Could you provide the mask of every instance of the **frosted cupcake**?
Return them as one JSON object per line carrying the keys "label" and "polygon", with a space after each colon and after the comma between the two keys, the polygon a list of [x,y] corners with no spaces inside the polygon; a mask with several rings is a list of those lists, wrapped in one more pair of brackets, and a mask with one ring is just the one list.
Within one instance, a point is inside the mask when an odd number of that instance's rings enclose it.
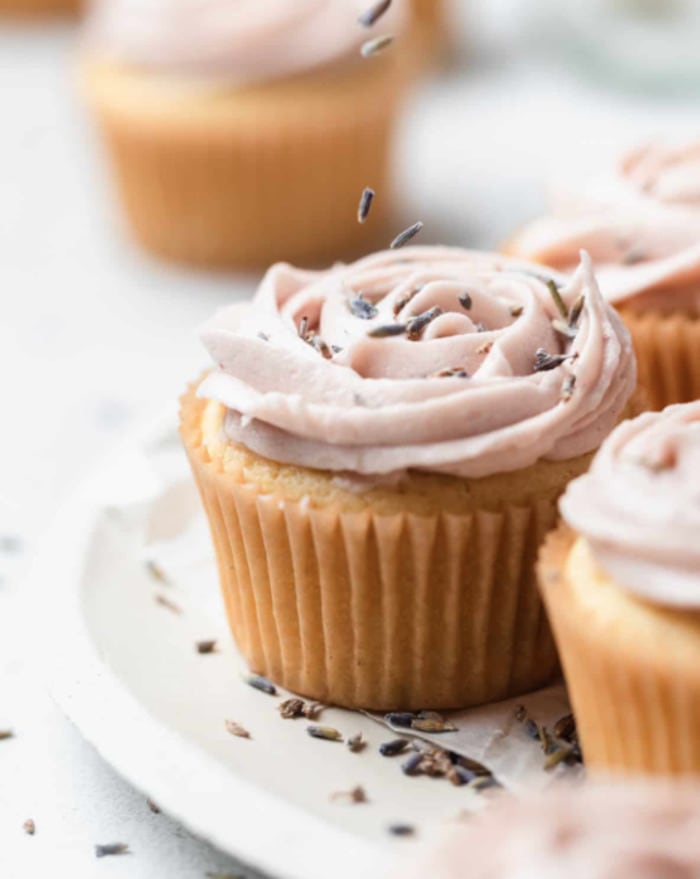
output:
{"label": "frosted cupcake", "polygon": [[588,474],[570,485],[560,504],[565,525],[549,539],[542,553],[540,572],[542,589],[556,637],[577,720],[587,766],[610,771],[673,773],[700,773],[700,460],[700,402],[670,407],[661,413],[645,414],[618,427],[601,448]]}
{"label": "frosted cupcake", "polygon": [[202,337],[216,367],[183,399],[181,432],[209,518],[233,635],[251,668],[300,693],[339,705],[379,708],[446,708],[477,704],[527,691],[550,680],[558,663],[536,587],[533,567],[539,544],[556,519],[556,500],[569,480],[587,469],[591,454],[621,416],[637,379],[629,336],[614,311],[603,303],[586,259],[569,284],[537,267],[460,249],[415,247],[381,253],[319,274],[280,264],[269,270],[252,302],[224,309],[205,329]]}
{"label": "frosted cupcake", "polygon": [[530,224],[509,243],[508,252],[569,272],[576,264],[581,247],[590,252],[603,295],[618,308],[632,334],[638,361],[640,382],[646,390],[654,408],[700,398],[700,202],[700,143],[680,149],[648,147],[626,155],[613,176],[590,182],[584,191],[569,192],[554,208],[553,215]]}
{"label": "frosted cupcake", "polygon": [[405,879],[429,877],[433,879],[697,879],[700,873],[700,793],[696,788],[616,785],[571,789],[567,786],[545,794],[522,799],[502,798],[485,812],[450,828],[439,842],[411,859],[397,874]]}
{"label": "frosted cupcake", "polygon": [[[401,64],[401,17],[393,5],[372,28],[362,27],[357,18],[367,5],[363,0],[176,0],[98,0],[88,24],[83,49],[82,84],[107,150],[126,215],[136,237],[150,250],[165,257],[208,266],[268,265],[274,257],[312,263],[367,249],[381,231],[389,206],[389,145],[407,65]],[[363,42],[383,34],[397,34],[396,44],[367,58],[360,55]],[[355,221],[358,201],[365,186],[378,192],[371,215],[364,225]]]}

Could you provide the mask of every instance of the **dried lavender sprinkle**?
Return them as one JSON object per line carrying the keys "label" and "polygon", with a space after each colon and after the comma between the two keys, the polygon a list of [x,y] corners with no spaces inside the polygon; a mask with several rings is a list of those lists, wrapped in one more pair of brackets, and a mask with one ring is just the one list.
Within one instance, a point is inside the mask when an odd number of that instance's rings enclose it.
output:
{"label": "dried lavender sprinkle", "polygon": [[422,221],[417,221],[397,235],[391,243],[390,245],[390,249],[397,249],[402,247],[417,235],[422,230],[424,225]]}
{"label": "dried lavender sprinkle", "polygon": [[375,191],[367,186],[362,192],[358,208],[357,215],[358,223],[363,224],[366,220],[369,214],[372,203],[375,196]]}
{"label": "dried lavender sprinkle", "polygon": [[430,309],[408,320],[406,326],[408,338],[412,340],[417,340],[425,328],[434,320],[438,317],[443,314],[443,310],[439,306],[435,306]]}
{"label": "dried lavender sprinkle", "polygon": [[251,739],[251,736],[248,730],[240,724],[231,720],[224,720],[226,730],[232,735],[241,738]]}
{"label": "dried lavender sprinkle", "polygon": [[368,336],[372,338],[383,338],[405,334],[407,329],[406,325],[402,324],[389,324],[376,327],[368,332]]}
{"label": "dried lavender sprinkle", "polygon": [[164,595],[160,594],[156,594],[154,599],[156,603],[169,610],[173,613],[178,615],[182,615],[182,609],[174,602]]}
{"label": "dried lavender sprinkle", "polygon": [[360,47],[360,52],[363,57],[369,57],[377,54],[389,46],[394,40],[394,36],[390,34],[386,34],[367,41]]}
{"label": "dried lavender sprinkle", "polygon": [[129,847],[127,843],[115,842],[117,843],[101,844],[95,845],[95,854],[98,859],[106,856],[119,855],[129,853]]}
{"label": "dried lavender sprinkle", "polygon": [[277,695],[277,691],[275,685],[266,678],[260,675],[252,674],[250,675],[244,675],[243,680],[250,686],[260,691],[273,696]]}
{"label": "dried lavender sprinkle", "polygon": [[375,3],[358,17],[358,22],[365,27],[372,27],[387,11],[391,4],[392,0],[379,0]]}
{"label": "dried lavender sprinkle", "polygon": [[458,297],[460,304],[464,309],[468,311],[472,308],[473,302],[471,295],[466,291]]}
{"label": "dried lavender sprinkle", "polygon": [[415,828],[411,825],[405,824],[393,824],[388,827],[389,833],[395,836],[404,837],[413,836],[415,832]]}
{"label": "dried lavender sprinkle", "polygon": [[556,283],[551,279],[547,279],[546,285],[559,312],[564,319],[568,319],[568,310],[562,298]]}

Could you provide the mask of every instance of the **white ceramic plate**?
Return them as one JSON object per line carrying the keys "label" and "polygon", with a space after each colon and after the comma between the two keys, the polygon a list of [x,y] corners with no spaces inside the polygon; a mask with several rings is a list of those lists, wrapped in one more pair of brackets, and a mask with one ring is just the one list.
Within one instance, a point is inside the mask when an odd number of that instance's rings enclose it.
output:
{"label": "white ceramic plate", "polygon": [[[362,731],[370,745],[360,754],[351,753],[344,744],[316,740],[306,735],[306,720],[282,720],[276,709],[278,699],[254,690],[241,681],[242,664],[226,631],[214,575],[196,578],[193,589],[159,582],[143,562],[143,546],[154,534],[164,539],[188,517],[200,515],[194,492],[188,481],[172,481],[163,462],[183,464],[171,428],[144,445],[135,445],[102,467],[101,477],[82,491],[64,511],[40,554],[35,580],[37,605],[42,607],[47,674],[52,694],[89,741],[123,775],[196,833],[256,868],[288,879],[350,879],[386,876],[399,858],[479,798],[476,793],[428,778],[408,778],[401,774],[398,761],[379,756],[377,746],[391,735],[368,717],[335,709],[325,710],[322,721],[349,735]],[[357,805],[331,795],[362,785],[370,802]],[[387,828],[397,822],[417,827],[416,839],[393,837]],[[251,740],[234,737],[225,730],[225,718],[241,723],[251,732]],[[220,650],[210,655],[198,655],[195,641],[217,637]],[[181,615],[156,602],[158,593],[181,606]],[[153,469],[154,449],[161,464]]]}

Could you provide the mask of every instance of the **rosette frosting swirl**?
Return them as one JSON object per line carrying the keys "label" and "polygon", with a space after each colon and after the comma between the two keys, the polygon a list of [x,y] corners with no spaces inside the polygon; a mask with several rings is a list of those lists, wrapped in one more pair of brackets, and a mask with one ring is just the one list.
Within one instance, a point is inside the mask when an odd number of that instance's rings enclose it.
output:
{"label": "rosette frosting swirl", "polygon": [[[151,69],[158,69],[172,73],[244,83],[281,77],[316,68],[354,54],[369,33],[357,23],[358,16],[369,5],[363,0],[97,0],[93,6],[86,28],[87,43],[111,57]],[[399,27],[402,17],[395,3],[381,20],[382,31]]]}
{"label": "rosette frosting swirl", "polygon": [[644,147],[624,157],[613,175],[588,182],[584,191],[569,192],[555,204],[553,214],[533,223],[517,236],[515,248],[519,254],[565,271],[575,268],[581,247],[590,253],[602,292],[609,301],[626,304],[637,309],[681,310],[700,315],[700,147],[700,143],[680,148]]}
{"label": "rosette frosting swirl", "polygon": [[564,519],[588,540],[598,561],[620,586],[656,603],[700,609],[700,407],[700,402],[672,406],[659,413],[648,413],[620,425],[601,447],[589,472],[570,484],[560,503]]}
{"label": "rosette frosting swirl", "polygon": [[542,458],[565,459],[594,450],[616,423],[636,383],[636,370],[628,333],[612,309],[601,298],[587,256],[569,282],[536,266],[455,248],[415,247],[377,254],[324,272],[301,271],[283,263],[270,268],[251,302],[231,305],[204,327],[202,338],[216,366],[199,387],[199,396],[221,402],[227,409],[225,428],[228,438],[271,460],[328,470],[374,476],[414,469],[475,477],[527,467]]}

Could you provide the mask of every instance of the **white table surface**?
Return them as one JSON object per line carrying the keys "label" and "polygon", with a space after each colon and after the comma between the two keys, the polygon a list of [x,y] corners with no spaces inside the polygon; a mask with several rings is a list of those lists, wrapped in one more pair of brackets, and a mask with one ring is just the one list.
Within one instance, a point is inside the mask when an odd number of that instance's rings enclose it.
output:
{"label": "white table surface", "polygon": [[[196,879],[211,871],[238,873],[237,865],[166,817],[150,813],[143,796],[117,777],[52,705],[41,684],[42,646],[33,636],[32,616],[42,611],[23,602],[22,584],[37,541],[75,485],[88,476],[108,448],[175,400],[187,381],[206,363],[193,329],[215,308],[252,290],[256,277],[224,277],[190,273],[153,262],[131,246],[112,210],[108,184],[73,86],[74,33],[70,27],[24,28],[0,24],[0,387],[3,416],[0,422],[0,535],[15,535],[22,541],[19,552],[0,551],[0,728],[12,727],[16,738],[0,742],[0,876],[4,879],[33,879],[40,876],[115,876],[139,879]],[[471,6],[491,51],[481,52],[472,65],[425,84],[409,103],[399,139],[396,170],[401,200],[397,228],[420,217],[426,224],[421,240],[493,246],[542,205],[542,180],[568,167],[589,167],[618,148],[647,137],[694,134],[700,129],[696,101],[604,92],[557,66],[534,32],[526,46],[536,54],[512,50],[521,6],[511,0],[474,1]],[[129,842],[133,855],[95,860],[93,845],[117,840]],[[36,821],[36,836],[26,836],[21,827],[27,817]]]}

